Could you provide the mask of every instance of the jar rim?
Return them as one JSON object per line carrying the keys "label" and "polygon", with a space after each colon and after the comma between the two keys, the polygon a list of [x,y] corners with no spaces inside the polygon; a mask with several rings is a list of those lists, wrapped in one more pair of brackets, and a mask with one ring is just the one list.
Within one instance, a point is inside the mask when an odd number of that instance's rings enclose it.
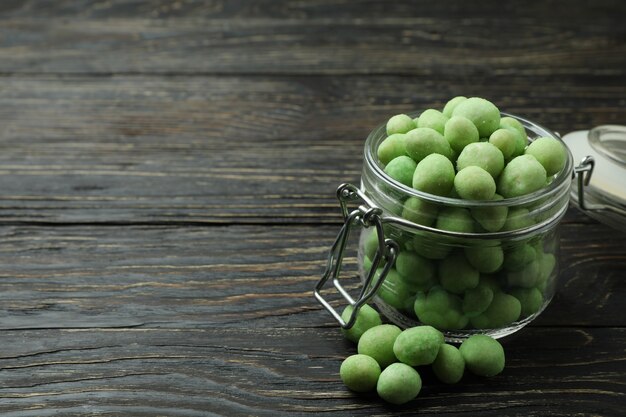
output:
{"label": "jar rim", "polygon": [[[510,198],[504,198],[500,200],[467,200],[456,198],[440,196],[420,191],[396,181],[385,173],[383,168],[378,162],[377,147],[386,137],[386,124],[382,123],[370,132],[365,142],[364,151],[364,159],[366,166],[384,180],[386,186],[390,187],[395,191],[410,197],[414,197],[431,202],[468,208],[507,206],[519,206],[532,203],[542,198],[552,197],[568,191],[571,183],[573,168],[573,157],[569,149],[558,134],[536,123],[522,117],[509,113],[501,112],[501,116],[515,118],[527,129],[541,137],[552,137],[561,143],[566,152],[566,161],[565,165],[549,185],[534,192],[521,196]],[[420,112],[406,113],[413,119],[419,116]]]}

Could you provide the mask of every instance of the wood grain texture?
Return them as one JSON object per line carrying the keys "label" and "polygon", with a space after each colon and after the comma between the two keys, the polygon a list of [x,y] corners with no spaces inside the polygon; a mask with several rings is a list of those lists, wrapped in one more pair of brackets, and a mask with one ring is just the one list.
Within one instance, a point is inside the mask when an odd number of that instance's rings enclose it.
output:
{"label": "wood grain texture", "polygon": [[498,1],[484,2],[479,6],[460,1],[432,8],[432,2],[421,1],[389,7],[382,1],[358,5],[343,1],[336,7],[333,2],[264,1],[260,2],[148,2],[91,2],[74,5],[70,2],[46,2],[42,8],[35,2],[8,2],[0,19],[0,71],[6,73],[160,73],[369,74],[444,75],[453,76],[516,74],[558,76],[576,74],[624,76],[623,57],[626,50],[626,33],[622,24],[623,4],[614,1],[578,2],[575,8],[567,1],[515,3],[502,7]]}
{"label": "wood grain texture", "polygon": [[502,375],[487,379],[466,374],[459,385],[448,386],[438,382],[428,367],[420,367],[424,387],[418,399],[400,407],[386,406],[373,395],[355,395],[341,384],[338,373],[341,361],[357,350],[334,328],[300,328],[285,318],[284,327],[272,328],[243,327],[190,329],[174,328],[32,330],[3,332],[3,348],[0,357],[0,412],[9,417],[72,415],[194,416],[198,415],[281,416],[328,414],[342,416],[365,415],[404,415],[427,414],[501,416],[619,416],[625,400],[626,358],[623,348],[626,338],[625,329],[532,328],[504,341],[508,364]]}
{"label": "wood grain texture", "polygon": [[[19,226],[2,228],[0,238],[0,329],[104,328],[148,326],[173,327],[244,327],[335,326],[334,321],[313,298],[312,291],[323,271],[328,250],[338,230],[336,226],[300,226],[154,227],[150,226],[66,227],[56,228]],[[626,234],[607,235],[608,229],[575,223],[563,225],[562,240],[561,272],[558,292],[549,308],[535,324],[539,326],[626,326],[622,300],[626,294],[626,285],[622,279],[626,274]],[[354,276],[356,246],[348,254],[345,277]],[[358,280],[348,281],[353,290],[358,288]]]}
{"label": "wood grain texture", "polygon": [[[373,77],[147,77],[118,76],[104,79],[87,77],[0,77],[0,222],[86,223],[115,222],[289,223],[304,222],[338,223],[339,217],[334,191],[341,182],[359,182],[364,141],[369,131],[393,114],[431,107],[441,108],[447,99],[462,91],[469,96],[486,92],[479,78]],[[626,85],[621,77],[566,77],[559,79],[502,76],[489,85],[489,95],[504,110],[525,116],[562,133],[626,120]],[[529,82],[542,86],[528,91]]]}

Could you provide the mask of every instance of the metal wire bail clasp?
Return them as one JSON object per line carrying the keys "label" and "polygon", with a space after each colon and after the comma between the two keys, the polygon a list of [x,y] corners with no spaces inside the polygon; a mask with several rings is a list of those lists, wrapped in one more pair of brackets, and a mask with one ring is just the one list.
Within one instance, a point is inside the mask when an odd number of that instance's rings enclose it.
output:
{"label": "metal wire bail clasp", "polygon": [[[369,200],[358,188],[351,184],[343,184],[338,187],[337,194],[344,218],[344,223],[329,253],[326,270],[316,286],[314,292],[315,297],[322,305],[337,321],[343,329],[349,329],[354,325],[359,309],[377,292],[394,262],[399,250],[398,245],[393,240],[384,238],[382,219],[382,210],[374,206]],[[354,227],[359,225],[365,228],[375,227],[378,238],[378,246],[370,270],[356,302],[340,283],[339,279],[344,253],[349,236]],[[321,294],[322,289],[327,281],[331,278],[334,286],[342,296],[353,308],[348,321],[344,320],[341,316]],[[348,212],[347,202],[359,200],[365,202],[355,210]],[[377,269],[383,259],[387,262],[381,272],[377,275]]]}

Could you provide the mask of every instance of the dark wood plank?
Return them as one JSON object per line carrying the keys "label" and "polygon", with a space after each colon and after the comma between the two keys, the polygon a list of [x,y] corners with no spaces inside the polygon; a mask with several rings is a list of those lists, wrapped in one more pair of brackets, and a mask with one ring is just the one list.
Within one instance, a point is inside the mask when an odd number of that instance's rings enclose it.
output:
{"label": "dark wood plank", "polygon": [[450,76],[513,74],[541,75],[602,74],[624,75],[625,31],[622,21],[625,10],[624,3],[614,0],[576,2],[575,6],[566,1],[512,3],[505,6],[495,0],[483,2],[478,6],[459,0],[433,7],[432,2],[404,2],[390,7],[383,1],[355,4],[351,2],[300,2],[260,2],[147,2],[43,2],[8,2],[0,19],[0,73],[117,73],[121,72],[162,73],[402,74],[435,76],[439,74]]}
{"label": "dark wood plank", "polygon": [[261,328],[242,327],[189,329],[181,328],[162,328],[5,331],[1,333],[3,349],[0,355],[0,411],[7,417],[59,415],[120,415],[149,416],[234,415],[285,416],[327,414],[342,416],[365,415],[402,415],[429,414],[499,416],[619,416],[625,402],[626,364],[623,347],[626,342],[626,330],[622,328],[585,329],[577,328],[548,329],[529,328],[503,341],[507,357],[507,366],[501,375],[488,379],[466,375],[458,385],[448,386],[438,383],[427,366],[419,368],[423,379],[423,389],[418,399],[400,407],[386,406],[373,395],[354,395],[342,385],[338,373],[341,360],[355,352],[355,347],[343,339],[336,329],[294,327],[286,317],[285,327]]}
{"label": "dark wood plank", "polygon": [[[626,86],[621,77],[566,77],[551,81],[549,77],[502,76],[484,85],[479,78],[365,77],[136,77],[128,76],[108,78],[52,77],[0,77],[0,221],[73,223],[126,222],[281,223],[309,222],[337,223],[340,216],[333,192],[341,182],[359,182],[364,141],[369,131],[393,114],[431,107],[441,107],[448,98],[460,93],[490,97],[504,110],[526,116],[563,133],[592,126],[626,120],[625,96]],[[538,84],[537,89],[527,89],[530,82]]]}
{"label": "dark wood plank", "polygon": [[[337,327],[332,318],[313,298],[312,291],[323,271],[328,250],[338,230],[336,226],[313,226],[149,227],[131,226],[42,228],[42,227],[2,227],[0,243],[0,263],[3,267],[0,277],[0,329],[122,327],[151,326],[174,327],[238,326],[253,327],[288,327],[292,326]],[[563,226],[562,255],[562,271],[557,294],[549,308],[536,322],[536,326],[625,326],[626,322],[622,301],[626,293],[626,284],[622,278],[626,273],[626,234],[612,234],[591,225],[568,224]],[[345,277],[355,276],[355,246],[346,256]],[[349,282],[351,288],[359,287],[356,279]]]}

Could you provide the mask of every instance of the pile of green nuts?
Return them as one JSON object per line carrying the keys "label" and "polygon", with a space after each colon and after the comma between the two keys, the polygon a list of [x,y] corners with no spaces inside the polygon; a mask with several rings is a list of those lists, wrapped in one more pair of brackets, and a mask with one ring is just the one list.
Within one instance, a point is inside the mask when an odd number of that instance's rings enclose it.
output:
{"label": "pile of green nuts", "polygon": [[[507,205],[512,199],[537,192],[550,184],[566,164],[567,154],[562,142],[552,137],[541,137],[529,142],[525,127],[514,117],[501,117],[499,109],[492,103],[482,98],[460,96],[448,101],[443,110],[428,109],[415,119],[403,114],[391,117],[386,124],[387,137],[376,148],[379,162],[389,178],[408,187],[436,196],[452,198],[462,203],[456,205],[438,204],[432,200],[415,197],[398,198],[398,207],[393,214],[415,223],[439,230],[472,234],[504,232],[527,228],[546,219],[536,216],[532,205]],[[388,228],[384,234],[399,243],[400,250],[377,295],[389,306],[425,324],[443,331],[457,331],[467,329],[496,329],[505,327],[538,313],[546,304],[552,294],[556,269],[555,249],[557,236],[554,230],[548,230],[524,240],[478,239],[471,243],[457,243],[443,236],[431,233],[405,232]],[[375,230],[365,231],[361,246],[363,270],[367,273],[371,267],[379,242]],[[475,202],[502,201],[503,204],[480,205]],[[554,213],[542,211],[541,216],[550,216]]]}
{"label": "pile of green nuts", "polygon": [[[444,343],[444,334],[430,326],[421,326],[409,328],[403,331],[395,325],[382,323],[378,312],[368,305],[364,305],[358,312],[356,321],[353,327],[343,332],[346,337],[358,345],[358,354],[352,355],[345,359],[340,368],[341,379],[350,390],[357,392],[368,392],[375,389],[381,398],[392,404],[403,404],[415,398],[422,388],[422,379],[415,367],[430,365],[437,378],[443,383],[454,384],[460,381],[464,374],[466,368],[476,375],[488,377],[495,376],[503,371],[505,364],[504,350],[498,341],[488,336],[482,335],[474,335],[465,340],[459,347]],[[342,314],[344,318],[348,317],[353,309],[350,305]]]}

